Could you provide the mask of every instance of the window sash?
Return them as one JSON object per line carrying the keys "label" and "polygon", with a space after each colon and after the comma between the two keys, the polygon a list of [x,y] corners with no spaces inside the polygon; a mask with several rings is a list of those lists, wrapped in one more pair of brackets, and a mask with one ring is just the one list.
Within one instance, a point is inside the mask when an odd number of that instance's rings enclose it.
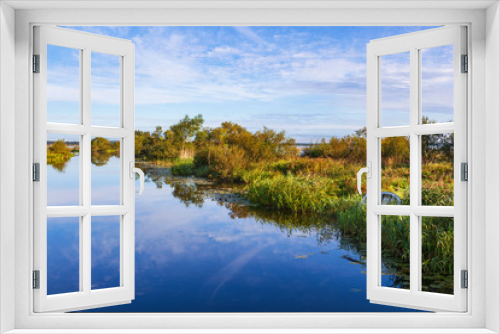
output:
{"label": "window sash", "polygon": [[[461,289],[460,272],[467,269],[467,184],[460,181],[460,162],[467,162],[467,125],[466,121],[467,95],[467,76],[460,73],[460,54],[467,54],[466,43],[466,28],[456,26],[440,28],[376,40],[369,43],[367,47],[367,95],[368,99],[367,138],[367,151],[368,161],[373,166],[372,175],[367,184],[367,296],[372,302],[396,306],[415,308],[425,310],[440,310],[465,312],[467,308],[467,289]],[[454,44],[454,122],[425,125],[420,124],[421,117],[420,106],[420,49],[429,48]],[[421,273],[421,216],[454,217],[454,296],[420,291]],[[454,133],[454,207],[434,207],[418,205],[421,192],[421,154],[420,135]],[[381,104],[380,57],[386,55],[410,51],[410,126],[392,127],[381,127]],[[410,290],[391,288],[380,286],[382,257],[381,248],[381,215],[404,215],[410,217]],[[410,136],[410,206],[402,206],[380,205],[381,181],[381,137]]]}
{"label": "window sash", "polygon": [[[485,299],[485,288],[497,286],[498,282],[491,280],[489,285],[485,283],[485,264],[497,260],[492,249],[497,242],[485,244],[485,230],[490,230],[489,220],[484,219],[484,187],[485,177],[481,167],[484,163],[484,115],[495,115],[496,109],[485,109],[485,79],[496,81],[496,71],[483,72],[485,57],[474,57],[470,65],[477,69],[476,74],[467,78],[472,87],[468,94],[468,102],[473,112],[468,115],[469,122],[468,130],[474,132],[469,141],[471,157],[470,165],[469,184],[475,188],[467,190],[474,195],[468,203],[472,224],[469,224],[469,262],[474,278],[469,281],[470,307],[467,313],[376,314],[354,313],[322,314],[222,314],[212,315],[178,314],[32,314],[32,306],[30,272],[32,265],[32,205],[32,186],[26,175],[30,174],[32,160],[30,154],[16,156],[18,195],[22,199],[16,201],[15,249],[16,271],[16,328],[65,328],[69,329],[88,328],[89,332],[102,332],[94,328],[127,328],[132,332],[142,333],[147,328],[192,328],[194,323],[200,328],[229,328],[235,332],[243,332],[242,328],[255,328],[256,324],[270,328],[303,328],[304,332],[314,331],[314,328],[362,328],[359,332],[377,328],[398,328],[397,332],[403,333],[412,331],[404,328],[421,328],[422,332],[436,332],[438,328],[469,328],[468,333],[485,333],[485,306],[494,307],[493,299]],[[59,22],[69,25],[205,25],[209,24],[228,25],[242,24],[285,25],[365,25],[382,26],[403,24],[414,25],[435,25],[469,22],[471,42],[468,50],[477,55],[485,55],[484,40],[493,32],[483,30],[484,22],[493,22],[487,19],[481,5],[474,6],[475,10],[459,8],[460,2],[450,4],[455,10],[419,7],[409,10],[404,8],[417,4],[401,3],[399,9],[384,10],[378,2],[373,2],[373,8],[379,8],[374,16],[374,9],[318,9],[308,4],[308,10],[287,8],[286,16],[282,10],[273,10],[263,4],[261,10],[227,9],[204,11],[197,9],[118,9],[105,12],[94,7],[87,9],[39,10],[34,7],[29,11],[18,11],[16,19],[17,52],[16,57],[16,72],[24,74],[16,77],[16,85],[18,89],[16,125],[17,152],[32,152],[32,145],[19,131],[31,132],[32,92],[28,87],[32,79],[27,66],[31,61],[31,34],[29,28],[32,22],[52,24]],[[486,141],[487,147],[495,148],[498,142]],[[498,43],[492,37],[486,45]],[[488,96],[486,104],[492,103],[492,95]],[[490,233],[488,238],[497,239],[496,234]],[[491,49],[486,54],[487,58],[492,56]],[[13,255],[4,252],[1,257]],[[133,332],[130,328],[143,328]],[[490,183],[489,188],[493,189],[494,185]]]}
{"label": "window sash", "polygon": [[[34,54],[40,54],[40,73],[34,74],[34,161],[40,163],[40,182],[34,183],[34,270],[40,270],[40,289],[34,289],[34,312],[73,311],[113,304],[127,303],[134,298],[134,284],[135,280],[134,265],[135,248],[134,241],[135,206],[134,199],[134,180],[129,177],[129,163],[135,161],[134,152],[134,108],[133,101],[134,82],[134,45],[129,41],[61,28],[40,26],[35,28],[34,45]],[[80,50],[80,124],[68,124],[46,123],[47,106],[46,88],[47,82],[47,48],[49,44]],[[80,292],[47,295],[47,217],[80,217],[80,249],[79,253],[80,273]],[[80,136],[80,180],[79,184],[80,206],[47,206],[47,164],[46,149],[48,133],[59,133]],[[121,61],[120,80],[120,128],[92,126],[90,104],[91,52],[98,52],[120,56]],[[120,287],[94,290],[91,285],[91,216],[120,215]],[[91,206],[91,136],[108,136],[120,139],[120,205]]]}

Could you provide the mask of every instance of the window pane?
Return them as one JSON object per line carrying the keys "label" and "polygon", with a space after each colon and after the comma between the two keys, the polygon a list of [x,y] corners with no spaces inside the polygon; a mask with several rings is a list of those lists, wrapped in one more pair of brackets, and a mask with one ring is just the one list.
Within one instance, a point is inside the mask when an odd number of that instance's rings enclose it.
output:
{"label": "window pane", "polygon": [[381,126],[385,127],[390,126],[402,126],[410,124],[410,52],[405,52],[380,57],[381,67]]}
{"label": "window pane", "polygon": [[91,219],[91,259],[92,273],[91,275],[92,289],[98,289],[116,287],[120,287],[120,220],[121,216],[92,216]]}
{"label": "window pane", "polygon": [[70,48],[51,45],[47,45],[47,122],[78,124],[80,123],[80,50]]}
{"label": "window pane", "polygon": [[382,268],[381,286],[404,289],[410,289],[410,220],[408,216],[381,216],[381,238]]}
{"label": "window pane", "polygon": [[439,134],[437,135],[425,135],[421,137],[422,147],[422,205],[435,206],[454,206],[454,134]]}
{"label": "window pane", "polygon": [[453,45],[448,45],[421,50],[421,100],[422,120],[423,124],[434,122],[440,123],[445,122],[453,122],[454,118],[454,51]]}
{"label": "window pane", "polygon": [[80,217],[57,217],[57,218],[47,218],[47,295],[80,291],[80,283],[79,279],[80,275],[80,264],[79,260],[80,256]]}
{"label": "window pane", "polygon": [[453,276],[454,264],[454,219],[447,217],[422,217],[422,291],[450,294],[454,292]]}
{"label": "window pane", "polygon": [[91,59],[91,121],[92,125],[103,126],[120,127],[120,110],[121,106],[120,101],[120,61],[121,57],[102,53],[92,52]]}
{"label": "window pane", "polygon": [[80,137],[76,135],[50,134],[47,134],[47,206],[75,206],[80,205],[80,192],[79,188],[80,178],[80,166],[79,157]]}
{"label": "window pane", "polygon": [[91,157],[92,164],[91,189],[91,205],[121,205],[120,184],[121,184],[120,147],[120,140],[116,138],[93,137],[91,143],[92,156]]}
{"label": "window pane", "polygon": [[401,204],[408,205],[410,201],[409,186],[410,188],[410,146],[409,137],[390,137],[381,139],[381,169],[381,188],[382,192],[381,197],[381,205],[396,205]]}

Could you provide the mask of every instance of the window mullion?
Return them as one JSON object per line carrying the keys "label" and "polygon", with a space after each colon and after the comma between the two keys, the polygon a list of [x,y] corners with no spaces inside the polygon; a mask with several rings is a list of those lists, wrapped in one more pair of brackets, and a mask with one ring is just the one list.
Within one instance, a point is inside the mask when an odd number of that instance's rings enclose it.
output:
{"label": "window mullion", "polygon": [[429,135],[450,133],[454,133],[455,125],[452,121],[449,123],[443,123],[420,125],[381,128],[377,128],[373,130],[373,135],[379,138],[395,137],[408,136],[412,133],[420,135]]}
{"label": "window mullion", "polygon": [[82,136],[82,148],[80,156],[81,169],[81,186],[82,190],[83,206],[90,207],[91,203],[91,134],[90,130],[91,116],[91,98],[90,94],[91,76],[91,51],[88,49],[84,49],[83,52],[83,61],[82,59],[83,66],[81,82],[82,102],[82,125],[88,130]]}
{"label": "window mullion", "polygon": [[414,131],[419,123],[420,78],[419,53],[418,49],[414,48],[410,50],[410,126],[411,130],[410,135],[410,207],[411,211],[410,216],[410,290],[412,294],[417,293],[420,287],[421,277],[421,273],[419,269],[421,265],[419,261],[421,257],[420,251],[419,218],[413,210],[420,204],[419,197],[419,182],[418,177],[420,168],[419,145],[419,137]]}
{"label": "window mullion", "polygon": [[449,206],[419,206],[412,208],[406,205],[374,205],[372,212],[378,215],[385,215],[408,216],[412,213],[419,216],[442,217],[455,217],[455,207]]}
{"label": "window mullion", "polygon": [[83,292],[90,294],[91,290],[91,220],[90,212],[81,218],[81,230],[82,232],[80,237],[81,243],[81,258],[82,260],[80,264],[81,271],[80,272],[80,284],[83,288]]}
{"label": "window mullion", "polygon": [[[81,218],[82,228],[80,249],[81,259],[81,266],[80,279],[82,283],[84,292],[90,294],[91,290],[91,218],[90,211]],[[83,206],[90,209],[91,205],[91,132],[87,131],[82,137],[83,148],[80,152],[81,174],[81,187],[83,202]],[[83,126],[89,128],[91,124],[91,98],[90,94],[91,76],[91,50],[87,48],[83,50],[81,84],[82,103],[81,116]]]}
{"label": "window mullion", "polygon": [[400,126],[396,127],[383,127],[385,128],[380,127],[373,130],[373,135],[377,137],[377,138],[398,137],[405,136],[409,136],[412,130],[412,128],[408,126]]}

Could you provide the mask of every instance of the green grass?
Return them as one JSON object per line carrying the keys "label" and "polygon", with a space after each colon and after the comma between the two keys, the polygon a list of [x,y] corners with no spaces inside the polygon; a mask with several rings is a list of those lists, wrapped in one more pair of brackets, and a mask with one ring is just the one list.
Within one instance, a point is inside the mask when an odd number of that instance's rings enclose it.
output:
{"label": "green grass", "polygon": [[[453,222],[452,218],[434,217],[422,217],[422,269],[424,274],[432,275],[439,274],[446,276],[453,274]],[[384,255],[397,258],[406,261],[409,257],[410,250],[409,243],[409,221],[408,217],[396,216],[383,216],[383,233],[381,233]],[[337,212],[337,224],[340,230],[343,234],[361,242],[366,242],[366,207],[353,200],[350,206],[346,205]]]}
{"label": "green grass", "polygon": [[[366,206],[361,203],[362,196],[357,194],[353,183],[348,180],[355,180],[355,171],[358,166],[346,166],[343,162],[325,161],[314,162],[307,159],[301,161],[284,161],[250,171],[241,178],[247,183],[247,197],[254,203],[279,210],[300,214],[308,213],[320,216],[330,215],[337,220],[337,226],[342,234],[362,243],[366,243]],[[424,274],[434,274],[448,276],[453,273],[453,223],[447,218],[425,217],[422,227],[423,260],[422,267]],[[382,243],[385,249],[382,255],[398,259],[403,263],[409,263],[409,217],[386,216],[383,221]],[[423,185],[422,200],[424,205],[453,205],[453,181],[449,177],[453,170],[448,166],[444,166],[442,172],[433,174],[423,166],[428,182]],[[404,178],[392,180],[390,189],[400,195],[404,204],[409,204],[409,185],[404,183]],[[438,183],[443,174],[448,176],[448,185],[441,187]],[[393,175],[398,174],[401,170],[387,168],[386,172]],[[435,171],[437,166],[431,166]]]}
{"label": "green grass", "polygon": [[310,177],[285,175],[278,175],[271,178],[262,177],[254,179],[248,186],[247,197],[253,202],[261,205],[275,208],[279,210],[287,211],[295,213],[319,213],[332,212],[334,208],[337,188],[334,181],[330,179],[322,177]]}
{"label": "green grass", "polygon": [[[362,196],[356,193],[356,172],[363,166],[345,161],[321,158],[296,158],[267,164],[254,164],[245,169],[234,169],[223,178],[230,181],[245,184],[244,193],[251,202],[281,212],[320,217],[331,217],[337,221],[337,227],[342,234],[361,243],[366,243],[366,206],[361,203]],[[423,218],[422,229],[422,269],[425,274],[447,276],[453,273],[453,223],[447,218]],[[422,165],[423,184],[422,205],[453,205],[453,171],[451,163],[432,163]],[[391,216],[384,216],[383,221],[382,243],[384,256],[398,259],[403,264],[409,262],[409,217]],[[404,166],[388,165],[383,168],[382,190],[394,192],[402,198],[403,204],[409,204],[409,169]],[[174,175],[185,175],[210,176],[217,180],[217,175],[206,166],[195,168],[192,158],[173,162],[171,167]]]}
{"label": "green grass", "polygon": [[192,176],[192,175],[200,177],[207,177],[209,173],[208,166],[203,166],[196,168],[192,158],[186,159],[181,159],[174,161],[169,165],[171,168],[173,175],[178,176]]}

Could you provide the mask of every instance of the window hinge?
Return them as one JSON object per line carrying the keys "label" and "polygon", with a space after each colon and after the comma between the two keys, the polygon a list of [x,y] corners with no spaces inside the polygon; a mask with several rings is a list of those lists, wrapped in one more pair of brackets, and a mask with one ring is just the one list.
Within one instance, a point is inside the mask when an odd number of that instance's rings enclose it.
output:
{"label": "window hinge", "polygon": [[32,284],[33,289],[40,289],[40,271],[38,270],[34,270],[33,273],[33,286]]}
{"label": "window hinge", "polygon": [[461,73],[468,73],[468,56],[464,54],[462,55],[461,56]]}
{"label": "window hinge", "polygon": [[461,163],[461,181],[468,181],[468,164],[466,163]]}
{"label": "window hinge", "polygon": [[463,289],[467,289],[468,287],[468,271],[466,270],[462,270],[461,273],[461,288]]}
{"label": "window hinge", "polygon": [[34,163],[33,166],[33,181],[38,182],[40,181],[40,164],[38,163]]}
{"label": "window hinge", "polygon": [[34,54],[33,57],[33,73],[40,73],[40,55],[36,54]]}

